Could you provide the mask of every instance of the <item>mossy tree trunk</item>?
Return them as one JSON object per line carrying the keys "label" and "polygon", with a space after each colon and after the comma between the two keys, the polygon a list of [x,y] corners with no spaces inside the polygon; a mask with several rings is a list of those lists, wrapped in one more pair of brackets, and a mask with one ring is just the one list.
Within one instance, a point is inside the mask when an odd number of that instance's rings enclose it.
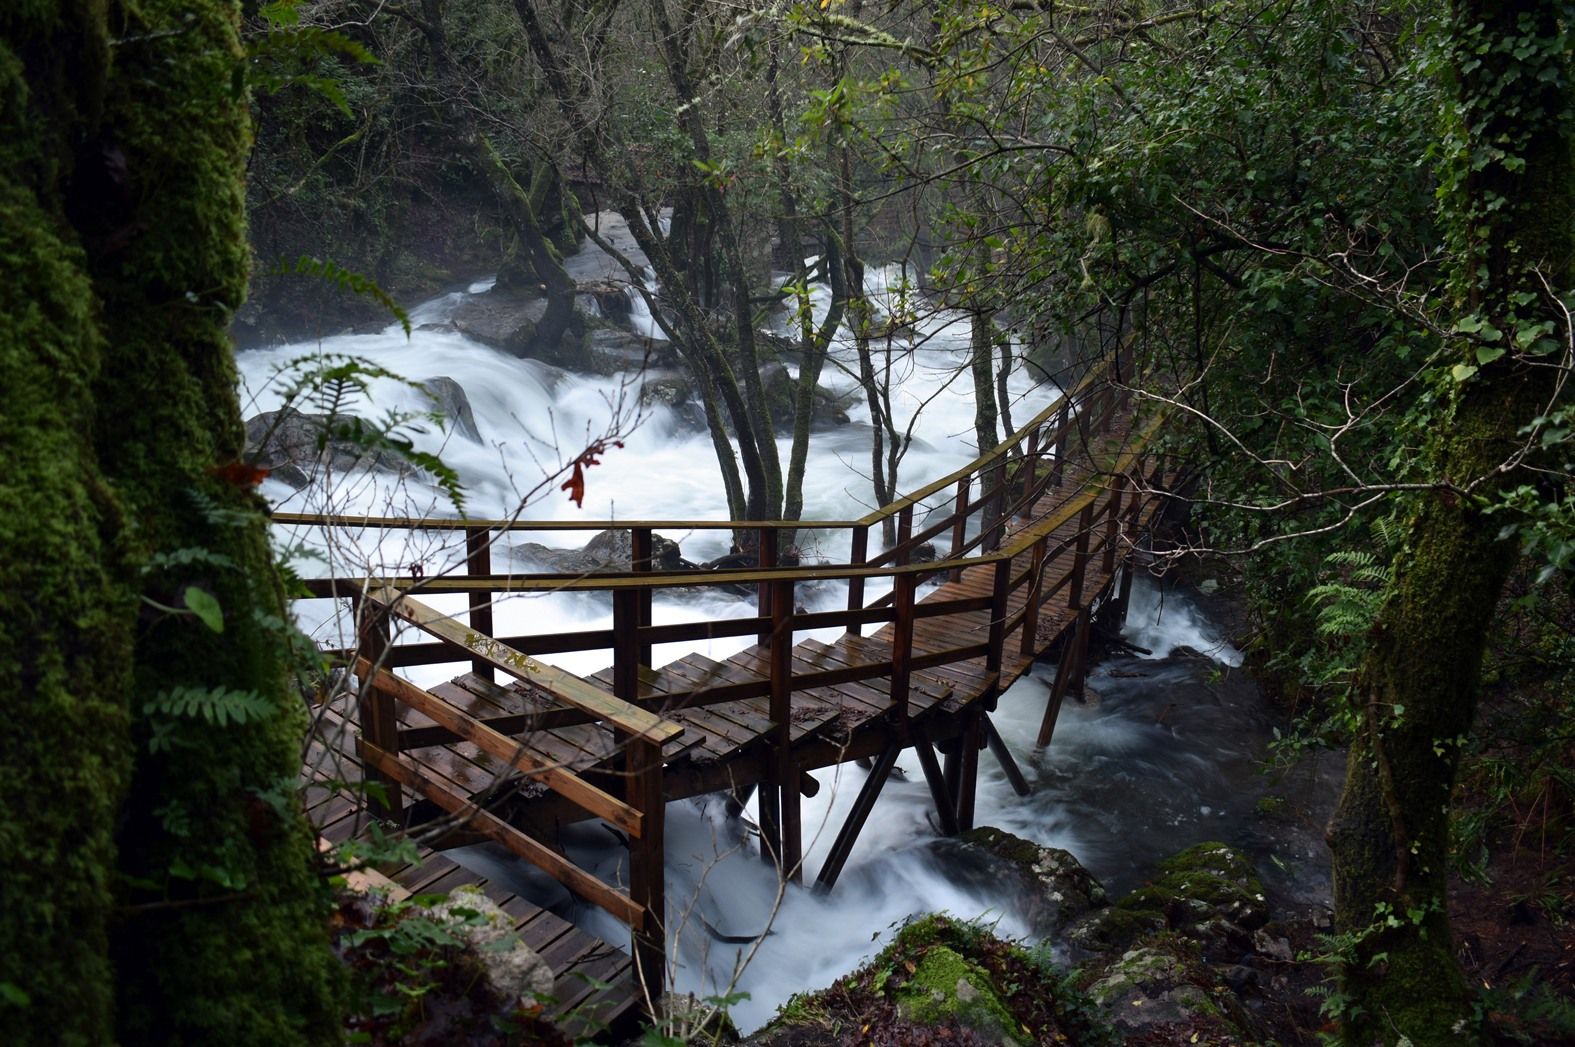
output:
{"label": "mossy tree trunk", "polygon": [[[0,16],[0,134],[8,143],[0,176],[0,366],[9,396],[0,423],[9,463],[0,484],[0,563],[4,572],[0,678],[8,721],[0,762],[6,797],[0,875],[7,887],[0,978],[20,991],[0,996],[0,1023],[16,1043],[336,1043],[338,966],[327,943],[325,899],[295,786],[306,709],[288,679],[289,629],[259,499],[224,466],[237,462],[243,442],[227,325],[244,292],[247,267],[242,179],[249,136],[235,3],[151,0],[110,14],[99,3],[32,3]],[[208,594],[223,612],[222,635],[180,608],[189,590]],[[197,708],[228,705],[232,723],[172,711],[171,694],[183,689]]]}
{"label": "mossy tree trunk", "polygon": [[1553,369],[1515,353],[1513,332],[1554,312],[1546,288],[1567,289],[1571,283],[1575,184],[1571,180],[1569,59],[1559,34],[1567,3],[1457,0],[1449,35],[1461,114],[1449,219],[1454,225],[1460,313],[1480,317],[1503,333],[1499,341],[1461,341],[1457,359],[1462,369],[1429,463],[1434,475],[1470,491],[1445,490],[1428,497],[1417,510],[1362,675],[1363,727],[1350,752],[1347,783],[1331,829],[1338,925],[1355,940],[1344,977],[1352,1007],[1343,1030],[1350,1043],[1454,1044],[1480,1037],[1450,939],[1446,899],[1449,807],[1462,745],[1471,730],[1486,630],[1516,550],[1497,536],[1502,522],[1482,512],[1505,486],[1522,481],[1509,463],[1552,389]]}

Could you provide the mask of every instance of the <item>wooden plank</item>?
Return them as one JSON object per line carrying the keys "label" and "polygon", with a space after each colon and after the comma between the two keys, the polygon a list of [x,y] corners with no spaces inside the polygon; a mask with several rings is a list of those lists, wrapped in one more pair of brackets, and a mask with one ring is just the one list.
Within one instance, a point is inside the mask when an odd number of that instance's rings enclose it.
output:
{"label": "wooden plank", "polygon": [[363,756],[367,762],[407,786],[416,790],[450,813],[464,819],[467,826],[475,829],[542,870],[586,900],[595,904],[628,925],[644,920],[644,909],[625,894],[609,886],[538,841],[526,835],[477,805],[471,800],[422,775],[414,768],[397,757],[363,741]]}
{"label": "wooden plank", "polygon": [[376,669],[364,660],[357,659],[357,672],[372,676],[376,686],[500,760],[529,779],[539,779],[556,791],[598,817],[610,822],[634,837],[639,837],[642,829],[643,814],[559,765],[541,760],[519,741],[509,738],[413,684],[383,669]]}
{"label": "wooden plank", "polygon": [[385,606],[393,613],[435,636],[457,645],[491,666],[552,694],[566,703],[593,715],[622,731],[661,744],[680,736],[683,728],[613,696],[566,671],[536,660],[469,629],[452,618],[385,585],[369,593],[367,597]]}

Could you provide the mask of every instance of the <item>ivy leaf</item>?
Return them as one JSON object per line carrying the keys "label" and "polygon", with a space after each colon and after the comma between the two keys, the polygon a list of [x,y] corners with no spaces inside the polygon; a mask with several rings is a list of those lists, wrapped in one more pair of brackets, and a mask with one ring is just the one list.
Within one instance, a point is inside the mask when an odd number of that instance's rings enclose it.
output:
{"label": "ivy leaf", "polygon": [[1463,383],[1477,373],[1478,367],[1465,364],[1455,364],[1450,372],[1457,383]]}
{"label": "ivy leaf", "polygon": [[222,609],[216,598],[205,590],[195,586],[188,586],[183,597],[186,608],[213,632],[223,634],[224,624]]}
{"label": "ivy leaf", "polygon": [[1506,350],[1500,346],[1478,346],[1475,351],[1475,355],[1478,365],[1486,365],[1505,355]]}

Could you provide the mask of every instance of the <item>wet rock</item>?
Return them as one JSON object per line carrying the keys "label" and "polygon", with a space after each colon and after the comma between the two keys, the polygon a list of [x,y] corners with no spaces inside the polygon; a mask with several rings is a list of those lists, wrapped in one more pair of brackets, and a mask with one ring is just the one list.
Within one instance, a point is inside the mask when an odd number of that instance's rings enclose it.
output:
{"label": "wet rock", "polygon": [[423,386],[438,411],[451,421],[456,432],[478,443],[482,440],[470,403],[463,387],[451,377],[441,376],[424,381]]}
{"label": "wet rock", "polygon": [[894,994],[899,1014],[906,1020],[923,1025],[933,1025],[953,1020],[997,1043],[1021,1043],[1013,1033],[1015,1022],[994,989],[989,973],[953,949],[939,944],[923,954],[909,977]]}
{"label": "wet rock", "polygon": [[357,468],[383,469],[403,473],[414,469],[407,461],[391,450],[377,447],[369,425],[357,416],[310,414],[289,407],[255,416],[245,422],[246,461],[270,470],[272,477],[298,489],[307,486],[312,476],[324,469],[342,472]]}
{"label": "wet rock", "polygon": [[430,908],[427,913],[435,920],[448,925],[450,931],[471,946],[483,965],[494,990],[506,1000],[520,999],[527,1004],[550,997],[555,976],[548,964],[524,943],[513,930],[513,920],[474,884],[455,888],[448,897]]}
{"label": "wet rock", "polygon": [[455,329],[475,340],[512,355],[537,360],[570,370],[592,372],[590,346],[586,336],[585,318],[577,312],[566,330],[556,339],[548,337],[538,329],[548,310],[548,299],[534,288],[507,288],[499,286],[483,294],[467,296],[457,305],[451,319]]}
{"label": "wet rock", "polygon": [[936,841],[935,850],[948,865],[953,878],[990,887],[1009,882],[1018,888],[1021,898],[1019,911],[1036,937],[1052,937],[1079,918],[1108,904],[1106,889],[1068,852],[1058,848],[1043,846],[990,826],[976,828],[949,840]]}
{"label": "wet rock", "polygon": [[1101,912],[1096,913],[1070,930],[1067,937],[1076,945],[1091,950],[1122,948],[1148,934],[1167,930],[1198,945],[1208,959],[1235,958],[1253,947],[1253,932],[1268,923],[1269,912],[1263,885],[1249,859],[1223,843],[1210,842],[1196,845],[1162,862],[1150,882]]}
{"label": "wet rock", "polygon": [[[790,435],[793,427],[797,382],[784,365],[779,363],[768,363],[760,369],[766,403],[774,426],[779,435]],[[811,430],[819,430],[848,424],[850,420],[848,412],[853,397],[838,394],[820,385],[815,391],[811,415]]]}
{"label": "wet rock", "polygon": [[[1085,990],[1124,1039],[1151,1037],[1143,1042],[1206,1043],[1220,1045],[1250,1044],[1262,1041],[1244,1029],[1234,1001],[1208,968],[1182,953],[1159,947],[1141,947],[1124,952],[1089,977]],[[1161,1038],[1160,1032],[1181,1033]]]}
{"label": "wet rock", "polygon": [[[624,571],[631,569],[632,543],[630,530],[614,528],[599,532],[581,549],[552,548],[538,543],[519,543],[510,548],[515,557],[544,572],[570,574],[588,574]],[[678,543],[658,535],[652,535],[652,569],[659,571],[682,570],[686,568]]]}

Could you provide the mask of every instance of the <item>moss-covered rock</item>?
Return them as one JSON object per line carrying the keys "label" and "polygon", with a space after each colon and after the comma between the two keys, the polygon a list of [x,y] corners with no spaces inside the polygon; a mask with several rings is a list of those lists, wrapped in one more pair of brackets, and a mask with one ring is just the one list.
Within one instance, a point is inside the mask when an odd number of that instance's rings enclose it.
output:
{"label": "moss-covered rock", "polygon": [[1169,1042],[1229,1045],[1261,1042],[1238,1004],[1212,970],[1200,962],[1187,943],[1171,936],[1125,952],[1087,970],[1080,981],[1091,998],[1125,1039],[1143,1037],[1145,1042]]}
{"label": "moss-covered rock", "polygon": [[1124,949],[1145,936],[1168,930],[1198,944],[1207,959],[1224,959],[1252,948],[1252,932],[1268,923],[1269,913],[1263,886],[1249,859],[1223,843],[1211,842],[1196,845],[1162,862],[1150,882],[1106,909],[1081,922],[1067,936],[1075,944],[1091,951]]}
{"label": "moss-covered rock", "polygon": [[934,914],[910,922],[876,958],[823,991],[794,996],[771,1023],[748,1041],[761,1047],[843,1043],[849,1030],[858,1030],[859,1043],[904,1045],[938,1042],[973,1044],[1113,1044],[1120,1041],[1094,1015],[1092,1005],[1073,987],[1069,976],[1052,966],[1046,953],[995,937],[987,928]]}
{"label": "moss-covered rock", "polygon": [[1035,937],[1053,937],[1079,918],[1108,904],[1110,898],[1102,884],[1067,850],[1040,845],[994,827],[982,826],[936,844],[936,849],[957,877],[995,885],[1014,884],[1020,892],[1017,914],[1025,920]]}

